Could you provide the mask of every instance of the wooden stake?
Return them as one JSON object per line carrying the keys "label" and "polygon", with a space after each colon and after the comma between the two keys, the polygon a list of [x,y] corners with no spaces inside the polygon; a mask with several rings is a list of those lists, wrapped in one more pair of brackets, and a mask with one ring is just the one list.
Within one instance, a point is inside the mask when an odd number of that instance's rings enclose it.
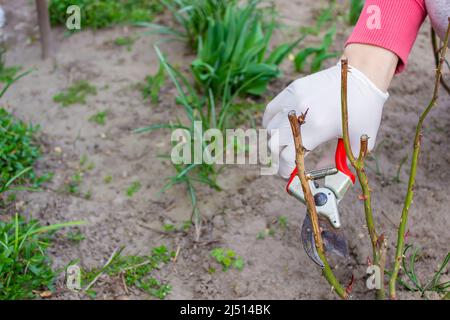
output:
{"label": "wooden stake", "polygon": [[36,4],[38,19],[41,46],[42,50],[42,59],[45,59],[52,55],[52,43],[51,30],[48,10],[47,1],[45,0],[36,0]]}

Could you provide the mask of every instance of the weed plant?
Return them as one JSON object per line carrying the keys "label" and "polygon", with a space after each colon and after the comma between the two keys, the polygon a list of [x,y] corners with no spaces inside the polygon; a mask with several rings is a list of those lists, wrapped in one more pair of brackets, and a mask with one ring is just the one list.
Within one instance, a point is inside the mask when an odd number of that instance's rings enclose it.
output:
{"label": "weed plant", "polygon": [[97,95],[97,90],[95,86],[91,85],[87,80],[81,80],[76,82],[66,89],[53,97],[54,101],[61,104],[62,107],[66,107],[75,104],[86,104],[86,97],[89,95]]}
{"label": "weed plant", "polygon": [[217,21],[222,20],[228,7],[234,5],[239,1],[235,0],[161,0],[162,3],[171,14],[176,26],[173,28],[160,25],[143,22],[138,24],[144,27],[148,27],[153,32],[161,34],[166,34],[188,43],[191,49],[197,50],[199,38],[203,37],[206,33],[210,19]]}
{"label": "weed plant", "polygon": [[159,299],[164,299],[170,293],[172,289],[170,285],[157,279],[153,274],[154,271],[160,269],[164,265],[168,264],[175,255],[175,253],[170,251],[164,246],[160,246],[152,249],[149,255],[135,256],[137,255],[122,255],[123,248],[115,252],[107,264],[101,268],[95,268],[82,273],[82,282],[87,285],[85,289],[87,294],[91,297],[95,297],[97,293],[94,286],[95,279],[101,274],[105,274],[111,277],[122,277],[124,284],[128,287],[135,287],[148,294]]}
{"label": "weed plant", "polygon": [[65,227],[79,225],[83,222],[78,221],[46,226],[41,226],[37,220],[33,220],[27,221],[22,217],[17,214],[12,220],[7,222],[0,220],[0,300],[23,299],[30,299],[35,298],[37,292],[48,291],[54,291],[54,284],[57,273],[51,268],[51,260],[47,252],[52,243],[52,237],[55,231]]}
{"label": "weed plant", "polygon": [[81,28],[87,28],[98,29],[108,27],[116,24],[133,23],[140,21],[150,21],[154,19],[155,15],[163,11],[163,6],[159,0],[50,0],[49,7],[49,12],[50,20],[53,25],[65,25],[68,16],[66,13],[67,8],[72,5],[76,5],[80,7],[81,19]]}

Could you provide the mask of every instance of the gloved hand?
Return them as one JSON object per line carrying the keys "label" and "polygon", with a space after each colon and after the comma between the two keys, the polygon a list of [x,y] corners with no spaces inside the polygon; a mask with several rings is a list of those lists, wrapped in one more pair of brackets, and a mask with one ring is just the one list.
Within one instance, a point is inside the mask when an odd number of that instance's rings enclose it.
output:
{"label": "gloved hand", "polygon": [[[295,167],[295,148],[288,116],[289,111],[294,110],[299,115],[309,109],[305,123],[301,128],[304,147],[311,151],[321,144],[328,141],[342,136],[341,112],[341,68],[340,63],[338,65],[295,81],[274,98],[267,106],[263,118],[263,125],[269,132],[273,129],[278,129],[277,133],[270,136],[269,147],[272,153],[279,154],[279,167],[278,172],[281,177],[288,178]],[[369,151],[374,147],[378,129],[380,124],[383,106],[389,95],[379,89],[360,71],[349,65],[348,84],[348,109],[350,141],[353,153],[357,156],[359,152],[361,135],[366,133],[369,137]]]}

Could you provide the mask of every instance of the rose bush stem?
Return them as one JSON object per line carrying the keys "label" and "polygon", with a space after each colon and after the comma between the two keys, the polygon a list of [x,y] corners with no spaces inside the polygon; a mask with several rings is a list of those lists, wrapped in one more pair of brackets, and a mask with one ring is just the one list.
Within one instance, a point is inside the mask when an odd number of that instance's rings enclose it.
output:
{"label": "rose bush stem", "polygon": [[[386,242],[384,241],[384,237],[379,237],[377,234],[374,222],[371,201],[371,191],[368,179],[364,169],[365,160],[368,153],[368,141],[369,137],[366,135],[361,135],[360,146],[360,150],[358,158],[355,158],[351,148],[349,135],[348,120],[347,87],[348,67],[348,63],[347,59],[341,59],[341,104],[342,126],[342,135],[347,156],[355,170],[362,189],[362,198],[364,202],[365,217],[368,231],[371,241],[372,249],[373,263],[380,268],[380,274],[384,276],[384,268],[386,249]],[[384,299],[385,295],[384,288],[384,278],[383,276],[381,288],[377,290],[377,299]]]}
{"label": "rose bush stem", "polygon": [[297,117],[295,111],[291,111],[288,116],[292,131],[295,145],[297,174],[300,180],[306,203],[307,211],[311,221],[316,248],[319,256],[324,265],[323,272],[324,277],[332,287],[333,290],[343,299],[348,299],[348,292],[339,282],[335,276],[325,256],[317,213],[314,198],[311,191],[306,174],[304,158],[305,154],[305,149],[302,144],[301,127],[305,120],[307,112]]}
{"label": "rose bush stem", "polygon": [[398,229],[396,252],[394,263],[394,268],[389,283],[389,294],[391,299],[396,299],[396,283],[403,255],[405,235],[409,212],[409,210],[413,200],[415,180],[421,144],[423,123],[430,111],[436,104],[438,97],[441,79],[442,77],[442,67],[444,63],[449,39],[450,29],[450,16],[449,19],[449,23],[443,45],[439,53],[439,63],[436,69],[434,90],[433,95],[428,105],[420,116],[418,123],[416,127],[415,136],[413,147],[413,153],[411,161],[409,178],[407,191]]}

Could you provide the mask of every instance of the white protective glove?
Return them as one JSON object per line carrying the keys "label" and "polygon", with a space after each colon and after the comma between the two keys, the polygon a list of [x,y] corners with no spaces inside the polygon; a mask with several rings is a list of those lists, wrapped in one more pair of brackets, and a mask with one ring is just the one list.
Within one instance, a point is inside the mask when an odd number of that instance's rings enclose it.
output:
{"label": "white protective glove", "polygon": [[[311,151],[324,142],[342,137],[341,110],[341,67],[340,63],[330,68],[297,80],[292,83],[272,100],[267,106],[263,118],[263,125],[271,135],[272,129],[279,129],[270,137],[269,146],[272,153],[279,154],[278,172],[281,177],[288,178],[295,167],[295,148],[288,116],[289,111],[294,110],[299,115],[309,109],[306,117],[306,121],[301,128],[304,147]],[[349,66],[348,83],[348,109],[350,141],[353,153],[357,156],[360,148],[360,136],[366,133],[369,137],[369,150],[373,149],[381,119],[383,106],[389,97],[388,93],[383,92],[379,89],[361,72],[353,67]]]}

